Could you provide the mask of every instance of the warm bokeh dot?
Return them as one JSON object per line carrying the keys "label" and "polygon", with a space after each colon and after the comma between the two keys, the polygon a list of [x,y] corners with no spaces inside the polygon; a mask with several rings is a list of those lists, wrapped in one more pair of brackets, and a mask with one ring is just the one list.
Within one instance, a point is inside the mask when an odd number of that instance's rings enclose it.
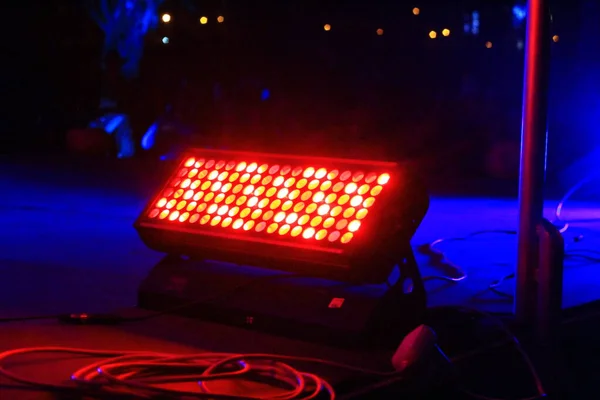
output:
{"label": "warm bokeh dot", "polygon": [[316,171],[315,176],[316,179],[321,179],[327,175],[327,173],[326,169],[322,168],[321,168]]}
{"label": "warm bokeh dot", "polygon": [[281,204],[281,200],[279,199],[273,199],[270,204],[270,208],[273,210],[278,209]]}
{"label": "warm bokeh dot", "polygon": [[315,239],[320,240],[324,239],[327,235],[327,231],[324,229],[322,229],[317,232],[315,236]]}
{"label": "warm bokeh dot", "polygon": [[279,234],[282,235],[283,235],[287,234],[290,230],[291,229],[289,225],[285,224],[286,225],[281,226],[279,230]]}
{"label": "warm bokeh dot", "polygon": [[247,172],[251,173],[257,170],[258,166],[258,164],[256,163],[252,163],[248,165],[246,169]]}
{"label": "warm bokeh dot", "polygon": [[348,232],[344,234],[340,240],[344,244],[349,242],[353,238],[353,234],[350,232]]}
{"label": "warm bokeh dot", "polygon": [[356,217],[359,221],[360,220],[364,218],[365,218],[368,212],[368,210],[366,209],[361,209],[356,213]]}
{"label": "warm bokeh dot", "polygon": [[336,169],[329,171],[327,175],[327,178],[331,180],[335,179],[339,174],[339,171]]}
{"label": "warm bokeh dot", "polygon": [[308,239],[313,237],[315,232],[314,228],[310,227],[305,230],[302,235],[305,239]]}
{"label": "warm bokeh dot", "polygon": [[303,226],[301,225],[305,225],[310,219],[310,216],[305,214],[306,215],[301,216],[298,220],[298,225]]}
{"label": "warm bokeh dot", "polygon": [[360,221],[356,220],[355,220],[351,222],[350,223],[348,226],[348,230],[351,232],[355,232],[359,229],[361,224]]}

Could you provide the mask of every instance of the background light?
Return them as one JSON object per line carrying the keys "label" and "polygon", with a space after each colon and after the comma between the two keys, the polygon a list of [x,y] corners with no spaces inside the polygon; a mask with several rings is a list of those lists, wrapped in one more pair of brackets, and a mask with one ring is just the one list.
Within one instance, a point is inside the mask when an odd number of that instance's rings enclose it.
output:
{"label": "background light", "polygon": [[380,36],[384,34],[384,30],[380,28],[376,30],[377,34],[378,35]]}
{"label": "background light", "polygon": [[558,35],[554,35],[552,39],[555,43],[559,41],[560,39]]}
{"label": "background light", "polygon": [[523,21],[526,17],[526,10],[525,6],[519,5],[515,5],[512,10],[513,15],[515,19],[519,21]]}
{"label": "background light", "polygon": [[431,39],[435,39],[437,37],[437,33],[435,31],[431,31],[430,33],[429,31],[429,36]]}
{"label": "background light", "polygon": [[491,46],[493,46],[491,41],[489,41],[485,43],[485,47],[489,49],[493,47]]}
{"label": "background light", "polygon": [[443,29],[442,31],[442,35],[446,37],[450,35],[450,30],[448,29]]}
{"label": "background light", "polygon": [[472,14],[471,18],[472,18],[471,28],[471,32],[473,35],[477,35],[479,34],[480,24],[479,13],[478,11],[474,11]]}
{"label": "background light", "polygon": [[200,24],[207,24],[208,20],[208,18],[204,16],[202,16],[199,21],[200,21]]}
{"label": "background light", "polygon": [[162,38],[162,43],[164,44],[168,44],[169,42],[169,38],[165,36],[165,37]]}
{"label": "background light", "polygon": [[413,8],[412,13],[415,15],[419,15],[420,13],[420,9],[418,7],[414,7],[416,8]]}
{"label": "background light", "polygon": [[224,21],[224,17],[222,16],[218,16],[217,19],[218,23],[223,23]]}
{"label": "background light", "polygon": [[171,17],[170,14],[166,13],[162,15],[162,21],[165,23],[169,23],[171,21]]}
{"label": "background light", "polygon": [[326,31],[330,31],[331,29],[331,25],[329,24],[325,24],[324,26],[324,30]]}

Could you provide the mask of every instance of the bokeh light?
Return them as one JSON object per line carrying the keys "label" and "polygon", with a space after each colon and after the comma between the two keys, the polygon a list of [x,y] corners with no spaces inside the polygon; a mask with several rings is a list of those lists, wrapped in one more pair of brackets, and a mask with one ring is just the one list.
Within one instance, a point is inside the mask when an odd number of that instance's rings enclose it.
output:
{"label": "bokeh light", "polygon": [[448,29],[444,29],[442,30],[442,34],[445,38],[446,37],[450,35],[450,30]]}
{"label": "bokeh light", "polygon": [[201,25],[207,24],[208,20],[208,18],[204,16],[202,16],[199,20]]}
{"label": "bokeh light", "polygon": [[166,13],[162,15],[162,18],[161,18],[164,23],[169,23],[171,20],[171,15],[167,13]]}
{"label": "bokeh light", "polygon": [[516,45],[518,50],[523,50],[524,46],[524,44],[523,40],[518,40]]}
{"label": "bokeh light", "polygon": [[329,24],[325,24],[324,26],[324,30],[326,31],[330,31],[331,29],[331,25]]}
{"label": "bokeh light", "polygon": [[431,31],[429,32],[429,36],[431,39],[435,39],[437,37],[437,33],[435,31]]}
{"label": "bokeh light", "polygon": [[413,15],[419,15],[420,13],[420,9],[418,7],[414,7],[412,11]]}

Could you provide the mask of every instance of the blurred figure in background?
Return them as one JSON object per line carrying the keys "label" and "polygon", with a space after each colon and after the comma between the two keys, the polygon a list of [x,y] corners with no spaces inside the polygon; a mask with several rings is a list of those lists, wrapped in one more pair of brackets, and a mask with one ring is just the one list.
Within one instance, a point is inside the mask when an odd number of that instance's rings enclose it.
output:
{"label": "blurred figure in background", "polygon": [[89,123],[90,128],[100,129],[112,137],[115,144],[117,158],[125,158],[132,157],[135,152],[135,147],[133,133],[131,127],[129,114],[127,110],[129,104],[130,98],[127,93],[129,88],[127,82],[120,73],[122,61],[116,52],[111,52],[106,58],[100,103],[99,108],[99,117]]}

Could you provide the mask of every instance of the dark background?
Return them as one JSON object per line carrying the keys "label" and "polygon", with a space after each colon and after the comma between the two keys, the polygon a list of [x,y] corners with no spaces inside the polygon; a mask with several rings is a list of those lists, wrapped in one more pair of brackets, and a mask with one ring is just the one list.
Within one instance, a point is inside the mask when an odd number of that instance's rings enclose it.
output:
{"label": "dark background", "polygon": [[[137,139],[171,104],[173,117],[192,129],[196,144],[313,154],[320,153],[366,158],[410,158],[419,162],[423,170],[455,177],[469,176],[515,180],[518,170],[522,76],[524,52],[516,43],[524,38],[525,21],[516,25],[512,12],[515,1],[420,2],[413,4],[384,1],[184,1],[168,0],[162,4],[159,15],[166,11],[173,17],[170,24],[159,23],[146,37],[139,78],[127,83],[122,106],[130,116]],[[66,131],[82,127],[96,116],[103,87],[101,56],[103,33],[90,18],[84,2],[73,0],[13,0],[4,4],[1,47],[2,113],[1,151],[5,153],[40,152],[65,152]],[[553,46],[550,127],[550,174],[566,168],[598,144],[592,119],[597,113],[596,72],[600,31],[590,21],[599,1],[553,1],[553,33],[561,36]],[[463,33],[464,20],[476,9],[480,14],[480,32],[477,36]],[[223,101],[215,101],[214,88],[217,82],[222,89]],[[267,102],[259,99],[264,88],[271,94]],[[199,16],[209,16],[209,24],[199,25]],[[446,39],[440,33],[444,26],[452,31]],[[430,40],[428,31],[437,30],[438,39]],[[422,13],[415,17],[411,11],[416,4]],[[225,16],[225,23],[216,23],[217,14]],[[325,23],[332,24],[330,33],[322,30]],[[385,29],[382,37],[375,34],[378,28]],[[576,88],[589,88],[590,96]],[[493,43],[491,50],[485,47],[486,40]],[[170,37],[167,46],[160,39]]]}

